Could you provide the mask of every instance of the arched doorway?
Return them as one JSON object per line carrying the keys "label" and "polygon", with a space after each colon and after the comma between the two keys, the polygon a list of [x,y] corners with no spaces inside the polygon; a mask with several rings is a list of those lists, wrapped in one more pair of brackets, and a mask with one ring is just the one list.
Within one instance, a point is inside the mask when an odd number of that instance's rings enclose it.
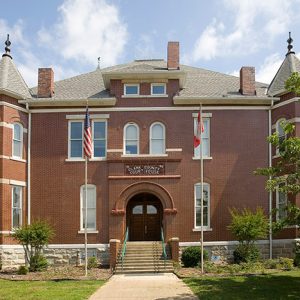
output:
{"label": "arched doorway", "polygon": [[155,241],[160,240],[160,236],[162,223],[163,211],[162,205],[159,199],[155,195],[148,193],[139,193],[131,198],[127,204],[126,213],[126,222],[129,229],[129,241]]}

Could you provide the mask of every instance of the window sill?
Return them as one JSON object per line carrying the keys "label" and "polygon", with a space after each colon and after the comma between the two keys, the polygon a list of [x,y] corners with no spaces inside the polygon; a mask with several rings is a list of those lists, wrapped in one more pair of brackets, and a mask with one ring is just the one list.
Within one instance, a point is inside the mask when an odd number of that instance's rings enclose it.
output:
{"label": "window sill", "polygon": [[[97,230],[87,230],[87,234],[96,234],[100,232]],[[80,230],[79,229],[78,234],[85,234],[85,230]]]}
{"label": "window sill", "polygon": [[[210,157],[203,157],[203,160],[211,160],[214,158]],[[198,157],[194,157],[191,159],[196,160],[200,160],[200,158]]]}
{"label": "window sill", "polygon": [[10,157],[10,160],[16,161],[24,163],[28,162],[26,160],[16,157]]}
{"label": "window sill", "polygon": [[[203,226],[203,231],[212,231],[213,229],[212,228],[204,227]],[[195,232],[201,232],[201,228],[193,228],[192,231]]]}
{"label": "window sill", "polygon": [[168,157],[168,154],[124,154],[120,156],[122,157],[126,158],[125,157],[135,158],[150,157],[148,158],[155,157]]}
{"label": "window sill", "polygon": [[122,95],[121,98],[167,98],[168,96],[167,94],[155,95],[142,95],[138,94],[140,95]]}
{"label": "window sill", "polygon": [[106,157],[102,157],[100,158],[92,158],[88,160],[90,161],[105,161],[106,159]]}
{"label": "window sill", "polygon": [[86,160],[82,158],[69,158],[64,160],[67,162],[83,162]]}

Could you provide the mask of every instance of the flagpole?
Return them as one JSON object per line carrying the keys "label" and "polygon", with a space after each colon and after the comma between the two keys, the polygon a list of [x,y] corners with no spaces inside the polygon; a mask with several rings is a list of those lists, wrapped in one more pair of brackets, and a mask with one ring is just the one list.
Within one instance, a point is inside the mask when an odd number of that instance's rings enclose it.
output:
{"label": "flagpole", "polygon": [[203,149],[202,130],[203,123],[202,116],[202,103],[200,106],[200,127],[201,125],[200,134],[200,163],[201,181],[201,271],[202,275],[204,273],[203,260],[203,172]]}
{"label": "flagpole", "polygon": [[85,156],[85,226],[84,230],[85,240],[85,275],[87,278],[87,266],[88,262],[87,255],[87,193],[87,166],[88,158],[89,157]]}

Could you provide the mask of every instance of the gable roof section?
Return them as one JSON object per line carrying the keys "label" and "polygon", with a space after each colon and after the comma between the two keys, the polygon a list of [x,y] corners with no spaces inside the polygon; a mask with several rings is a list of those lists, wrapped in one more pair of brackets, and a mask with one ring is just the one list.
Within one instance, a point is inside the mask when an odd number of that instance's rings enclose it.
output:
{"label": "gable roof section", "polygon": [[31,93],[30,95],[29,89],[23,78],[16,67],[12,59],[8,56],[3,56],[0,62],[0,93],[8,94],[9,95],[18,99],[26,99],[31,98]]}
{"label": "gable roof section", "polygon": [[271,96],[275,96],[285,92],[285,83],[287,79],[291,76],[293,72],[299,72],[300,74],[300,61],[297,57],[293,52],[287,54],[284,60],[270,84],[269,88],[268,89],[268,94]]}

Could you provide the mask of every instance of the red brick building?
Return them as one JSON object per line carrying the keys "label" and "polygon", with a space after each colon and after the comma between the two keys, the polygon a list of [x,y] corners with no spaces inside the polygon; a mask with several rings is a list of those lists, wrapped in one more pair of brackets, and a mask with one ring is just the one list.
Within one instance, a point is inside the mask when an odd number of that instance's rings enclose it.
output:
{"label": "red brick building", "polygon": [[[270,196],[265,190],[265,178],[252,175],[256,168],[269,165],[276,156],[276,149],[270,150],[265,138],[274,130],[281,130],[278,126],[280,120],[285,119],[295,124],[298,136],[300,132],[300,99],[284,90],[284,83],[294,70],[300,72],[300,62],[290,47],[280,68],[269,86],[255,81],[255,71],[253,67],[241,67],[240,78],[203,69],[179,64],[179,42],[168,42],[167,60],[140,60],[103,69],[98,68],[90,73],[55,82],[53,70],[48,68],[39,69],[37,88],[28,88],[13,61],[8,42],[0,63],[0,257],[2,267],[22,263],[20,248],[11,237],[13,228],[40,218],[48,220],[55,228],[55,237],[45,253],[56,263],[74,261],[84,242],[84,174],[85,166],[82,147],[85,110],[88,103],[92,126],[93,154],[88,164],[88,235],[89,249],[96,252],[103,260],[107,259],[110,239],[122,240],[127,226],[129,231],[129,240],[159,240],[162,227],[166,241],[177,236],[181,247],[200,243],[200,170],[199,147],[194,150],[193,139],[197,115],[201,103],[203,109],[204,131],[202,140],[204,159],[204,237],[205,245],[212,255],[229,255],[235,242],[227,227],[230,222],[229,208],[254,208],[261,205],[267,214],[272,207],[282,208],[287,202],[286,196],[279,193]],[[296,237],[296,228],[288,228],[272,243],[273,255],[290,255],[291,243]],[[264,255],[269,256],[270,240],[260,241]],[[291,200],[300,204],[299,198]]]}

